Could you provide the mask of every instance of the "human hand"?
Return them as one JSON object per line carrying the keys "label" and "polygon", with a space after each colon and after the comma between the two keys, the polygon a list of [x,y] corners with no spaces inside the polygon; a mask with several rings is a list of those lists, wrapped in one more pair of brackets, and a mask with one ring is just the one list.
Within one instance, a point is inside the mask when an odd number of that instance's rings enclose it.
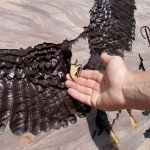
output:
{"label": "human hand", "polygon": [[123,90],[124,82],[125,78],[128,74],[129,71],[126,66],[122,58],[118,56],[111,56],[104,52],[101,56],[102,63],[106,66],[106,71],[87,70],[83,70],[80,75],[80,77],[76,77],[74,81],[73,82],[69,75],[67,75],[66,87],[67,86],[68,87],[68,91],[69,95],[78,100],[81,102],[96,108],[103,110],[111,111],[118,110],[126,108],[126,101],[124,97]]}

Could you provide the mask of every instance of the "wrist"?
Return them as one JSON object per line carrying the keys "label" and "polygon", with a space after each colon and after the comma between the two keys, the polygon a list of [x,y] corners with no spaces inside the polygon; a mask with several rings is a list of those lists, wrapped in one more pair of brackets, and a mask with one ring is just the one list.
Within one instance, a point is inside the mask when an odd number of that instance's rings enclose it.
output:
{"label": "wrist", "polygon": [[125,76],[122,86],[122,91],[124,99],[124,108],[127,109],[132,109],[134,106],[135,105],[134,102],[135,96],[134,98],[135,92],[135,81],[137,74],[138,73],[130,70],[128,70],[125,75]]}
{"label": "wrist", "polygon": [[122,91],[124,99],[126,105],[125,108],[128,109],[128,108],[131,109],[148,110],[150,110],[150,78],[150,73],[149,71],[139,72],[130,71],[126,73],[125,79],[122,87]]}

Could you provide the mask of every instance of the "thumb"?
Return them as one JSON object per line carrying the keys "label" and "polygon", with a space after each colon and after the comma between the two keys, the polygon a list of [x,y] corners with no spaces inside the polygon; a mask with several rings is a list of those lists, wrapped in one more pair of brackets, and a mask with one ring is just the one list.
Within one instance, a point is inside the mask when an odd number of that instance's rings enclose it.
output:
{"label": "thumb", "polygon": [[102,53],[100,57],[100,59],[105,66],[107,66],[108,63],[111,57],[111,56],[106,53]]}

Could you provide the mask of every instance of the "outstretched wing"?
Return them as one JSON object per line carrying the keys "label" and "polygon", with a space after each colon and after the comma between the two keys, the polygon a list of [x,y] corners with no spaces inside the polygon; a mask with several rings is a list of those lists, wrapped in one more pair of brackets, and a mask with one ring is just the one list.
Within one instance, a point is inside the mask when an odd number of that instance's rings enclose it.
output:
{"label": "outstretched wing", "polygon": [[89,46],[92,54],[96,52],[100,54],[103,52],[106,52],[113,55],[118,55],[123,56],[124,49],[125,50],[130,51],[132,47],[132,40],[134,40],[135,24],[134,14],[134,10],[136,9],[134,0],[120,0],[122,1],[114,0],[96,0],[94,5],[90,12],[90,23],[87,29],[89,33],[88,32]]}
{"label": "outstretched wing", "polygon": [[35,135],[39,134],[42,131],[48,132],[51,128],[58,129],[61,127],[68,127],[68,120],[72,123],[76,123],[76,118],[75,114],[77,114],[81,117],[85,114],[85,110],[83,106],[77,102],[74,102],[72,98],[67,94],[67,90],[64,83],[66,79],[66,74],[69,73],[70,67],[71,52],[69,43],[66,41],[61,44],[44,43],[36,46],[33,48],[29,47],[27,50],[22,49],[18,50],[5,50],[7,49],[0,50],[0,134],[3,133],[8,122],[10,121],[9,125],[12,132],[17,135],[20,135],[26,132],[29,132]]}

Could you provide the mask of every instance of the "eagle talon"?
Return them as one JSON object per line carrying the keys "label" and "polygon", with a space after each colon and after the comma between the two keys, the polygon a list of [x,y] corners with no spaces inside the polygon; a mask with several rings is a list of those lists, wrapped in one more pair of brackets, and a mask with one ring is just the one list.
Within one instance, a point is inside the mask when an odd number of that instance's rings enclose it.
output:
{"label": "eagle talon", "polygon": [[70,77],[74,80],[75,80],[75,76],[79,77],[81,72],[83,68],[84,67],[80,64],[77,64],[77,58],[76,61],[74,64],[71,64],[70,73]]}

